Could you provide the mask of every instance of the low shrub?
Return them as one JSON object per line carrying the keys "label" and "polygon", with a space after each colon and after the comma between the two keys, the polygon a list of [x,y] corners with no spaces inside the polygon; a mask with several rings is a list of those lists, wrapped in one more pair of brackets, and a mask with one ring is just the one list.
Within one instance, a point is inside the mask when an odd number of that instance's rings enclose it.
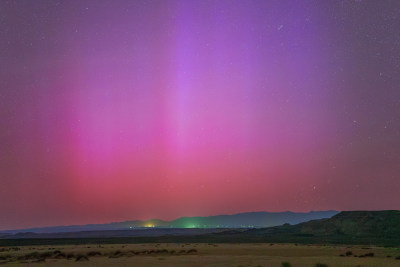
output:
{"label": "low shrub", "polygon": [[101,252],[97,251],[91,251],[87,253],[87,256],[90,257],[96,256],[100,256],[103,254]]}
{"label": "low shrub", "polygon": [[74,261],[89,261],[88,257],[84,255],[80,254],[76,256],[76,260]]}
{"label": "low shrub", "polygon": [[61,252],[57,254],[57,256],[56,254],[54,258],[58,259],[62,259],[67,257],[67,255],[65,253]]}
{"label": "low shrub", "polygon": [[10,258],[11,258],[13,257],[9,254],[4,254],[6,255],[0,255],[0,260],[6,260]]}
{"label": "low shrub", "polygon": [[40,253],[40,257],[43,258],[48,258],[53,256],[54,255],[50,252],[42,252],[44,253]]}

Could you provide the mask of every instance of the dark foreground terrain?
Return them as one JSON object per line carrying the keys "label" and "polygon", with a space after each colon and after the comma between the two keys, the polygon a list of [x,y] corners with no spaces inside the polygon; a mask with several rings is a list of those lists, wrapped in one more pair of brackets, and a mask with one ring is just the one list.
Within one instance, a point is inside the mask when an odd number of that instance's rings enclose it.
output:
{"label": "dark foreground terrain", "polygon": [[315,220],[294,225],[287,224],[275,227],[255,229],[217,229],[219,231],[199,229],[149,229],[144,232],[106,231],[63,233],[40,234],[32,233],[7,234],[0,238],[0,265],[11,266],[152,266],[278,266],[286,267],[297,266],[325,267],[330,266],[347,267],[400,266],[400,211],[353,211],[342,212],[328,219]]}
{"label": "dark foreground terrain", "polygon": [[266,244],[255,244],[251,243],[241,244],[228,244],[204,243],[200,244],[188,243],[179,244],[175,243],[154,243],[150,244],[74,245],[42,246],[29,246],[0,248],[0,264],[7,266],[207,266],[264,267],[295,266],[325,267],[329,266],[348,267],[362,266],[367,267],[377,266],[382,267],[393,267],[400,266],[400,250],[396,248],[389,248],[369,246],[350,246],[279,244],[270,243]]}

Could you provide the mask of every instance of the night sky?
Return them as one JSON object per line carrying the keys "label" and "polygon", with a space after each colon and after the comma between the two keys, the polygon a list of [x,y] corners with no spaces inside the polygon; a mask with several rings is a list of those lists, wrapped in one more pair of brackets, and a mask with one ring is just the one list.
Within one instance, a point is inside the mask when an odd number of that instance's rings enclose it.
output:
{"label": "night sky", "polygon": [[302,211],[319,210],[400,209],[400,1],[284,1],[280,0],[158,1],[23,1],[1,0],[0,5],[0,230],[39,226],[96,223],[150,218],[173,219],[182,216],[202,216],[253,211]]}

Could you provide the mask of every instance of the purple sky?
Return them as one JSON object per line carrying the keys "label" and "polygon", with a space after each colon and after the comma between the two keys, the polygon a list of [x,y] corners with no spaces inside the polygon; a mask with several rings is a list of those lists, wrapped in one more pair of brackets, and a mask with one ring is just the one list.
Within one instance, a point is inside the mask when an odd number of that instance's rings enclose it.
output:
{"label": "purple sky", "polygon": [[0,229],[53,225],[79,224],[150,218],[171,219],[182,216],[228,214],[246,211],[285,211],[376,209],[400,209],[400,1],[223,1],[80,1],[3,1],[0,7]]}

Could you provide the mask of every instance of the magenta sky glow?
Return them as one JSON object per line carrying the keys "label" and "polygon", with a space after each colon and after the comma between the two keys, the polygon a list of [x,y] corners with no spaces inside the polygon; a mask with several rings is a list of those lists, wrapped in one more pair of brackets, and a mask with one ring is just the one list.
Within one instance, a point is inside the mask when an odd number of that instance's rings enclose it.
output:
{"label": "magenta sky glow", "polygon": [[311,210],[400,209],[400,39],[400,2],[396,1],[183,1],[5,1],[0,1],[0,212],[0,230],[39,226],[96,223],[134,219],[172,219],[183,216],[226,214],[248,211],[307,211]]}

